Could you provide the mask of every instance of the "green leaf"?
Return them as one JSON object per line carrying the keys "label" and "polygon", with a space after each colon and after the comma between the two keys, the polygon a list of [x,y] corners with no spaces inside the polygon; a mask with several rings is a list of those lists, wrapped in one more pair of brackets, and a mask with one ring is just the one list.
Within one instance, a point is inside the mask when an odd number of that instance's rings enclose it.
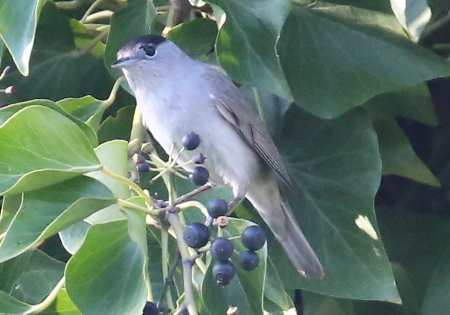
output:
{"label": "green leaf", "polygon": [[9,259],[22,253],[34,245],[59,232],[72,224],[81,220],[96,211],[114,203],[115,199],[110,190],[98,181],[84,176],[80,176],[55,185],[24,193],[22,199],[23,200],[20,208],[15,215],[8,228],[0,247],[0,261],[4,261]]}
{"label": "green leaf", "polygon": [[79,221],[59,232],[59,235],[63,246],[69,253],[73,255],[81,246],[85,239],[88,230],[91,225],[84,221]]}
{"label": "green leaf", "polygon": [[426,0],[390,0],[391,4],[392,10],[399,22],[403,27],[416,42],[418,41],[423,30],[429,21],[432,15],[431,10]]}
{"label": "green leaf", "polygon": [[35,304],[39,303],[52,291],[55,286],[62,278],[64,270],[64,264],[52,258],[39,250],[30,250],[15,258],[0,264],[0,290],[21,301],[30,304]]}
{"label": "green leaf", "polygon": [[286,257],[281,246],[272,246],[270,253],[279,274],[286,286],[292,288],[301,288],[323,294],[356,299],[383,300],[399,303],[399,298],[391,268],[382,243],[380,239],[373,207],[374,197],[379,187],[381,176],[381,163],[376,135],[367,116],[364,111],[354,110],[337,119],[329,120],[319,119],[295,106],[291,106],[290,110],[286,113],[280,148],[285,157],[294,185],[293,192],[287,196],[291,206],[308,240],[316,252],[324,268],[325,275],[323,279],[307,279],[298,275]]}
{"label": "green leaf", "polygon": [[95,98],[89,95],[81,98],[72,98],[64,99],[58,102],[58,103],[64,110],[73,115],[90,126],[95,130],[98,130],[102,117],[104,112],[107,107],[103,101],[95,99]]}
{"label": "green leaf", "polygon": [[218,31],[216,23],[209,19],[202,18],[198,18],[188,23],[180,24],[171,29],[166,37],[175,43],[186,53],[192,58],[198,58],[207,54],[213,48]]}
{"label": "green leaf", "polygon": [[450,65],[443,59],[424,48],[409,41],[398,33],[398,24],[394,17],[378,12],[347,6],[328,5],[318,2],[307,7],[295,4],[285,23],[277,46],[282,67],[297,104],[312,113],[323,118],[331,118],[339,116],[353,107],[360,105],[376,95],[404,89],[434,78],[450,75]]}
{"label": "green leaf", "polygon": [[289,307],[289,302],[286,294],[284,290],[282,281],[279,277],[275,267],[273,263],[269,257],[267,265],[267,272],[265,280],[264,289],[264,294],[266,298],[270,300],[284,310],[287,310]]}
{"label": "green leaf", "polygon": [[79,250],[68,262],[66,270],[66,288],[70,298],[83,314],[116,314],[120,315],[127,314],[141,314],[146,298],[146,288],[143,275],[143,270],[146,258],[139,244],[135,242],[128,232],[128,220],[122,220],[92,226],[89,230],[85,241]]}
{"label": "green leaf", "polygon": [[[201,289],[202,298],[208,311],[212,314],[225,314],[230,305],[238,307],[240,313],[248,315],[257,314],[263,314],[262,303],[264,283],[266,274],[267,252],[267,247],[265,246],[257,252],[260,257],[260,262],[257,268],[249,272],[242,269],[239,264],[240,258],[239,253],[247,250],[240,239],[233,241],[235,252],[231,258],[236,268],[236,275],[228,286],[222,287],[217,284],[212,273],[212,268],[213,264],[211,263],[204,278]],[[229,237],[242,234],[243,230],[254,223],[244,220],[230,218],[227,226],[224,230],[224,237]]]}
{"label": "green leaf", "polygon": [[47,315],[81,315],[81,313],[70,299],[65,288],[62,288],[57,297],[55,301],[44,311],[40,314]]}
{"label": "green leaf", "polygon": [[426,184],[434,186],[440,186],[439,181],[415,153],[406,135],[400,127],[394,117],[388,115],[376,114],[371,117],[378,137],[383,168],[383,174],[393,174],[405,177]]}
{"label": "green leaf", "polygon": [[39,105],[47,107],[56,111],[62,114],[71,120],[79,126],[83,131],[88,138],[92,146],[97,146],[97,137],[93,129],[84,123],[79,119],[69,114],[57,104],[49,100],[41,99],[32,100],[14,104],[1,108],[0,109],[0,126],[9,118],[20,110],[29,106],[34,105]]}
{"label": "green leaf", "polygon": [[[114,140],[102,144],[95,149],[95,151],[101,163],[105,168],[114,173],[126,177],[127,175],[127,165],[128,159],[127,146],[127,142],[122,140]],[[127,199],[130,197],[130,193],[128,185],[122,181],[111,177],[101,171],[97,171],[88,174],[88,176],[95,178],[107,186],[117,198],[123,199]],[[95,224],[124,219],[125,215],[117,204],[114,204],[95,213],[85,220],[91,224]]]}
{"label": "green leaf", "polygon": [[446,307],[450,301],[448,294],[450,287],[449,283],[450,279],[450,270],[449,265],[450,261],[448,253],[450,252],[448,247],[441,252],[442,256],[437,265],[434,269],[432,273],[431,280],[427,289],[423,302],[420,313],[426,315],[441,314],[447,312],[448,308]]}
{"label": "green leaf", "polygon": [[226,12],[226,20],[223,25],[224,16],[213,6],[220,29],[216,44],[216,51],[219,62],[232,79],[244,84],[257,87],[271,92],[287,99],[293,99],[282,70],[275,48],[277,41],[292,2],[288,0],[274,1],[248,0],[244,2],[239,0],[226,1],[222,0],[212,0],[207,2],[217,4]]}
{"label": "green leaf", "polygon": [[30,75],[24,79],[18,72],[13,72],[5,78],[4,82],[7,86],[12,84],[18,88],[15,96],[19,100],[27,100],[35,98],[45,98],[55,101],[70,97],[81,97],[85,95],[92,95],[100,100],[108,97],[113,81],[103,62],[103,59],[88,52],[82,54],[81,50],[77,50],[70,20],[64,12],[58,9],[53,1],[49,1],[42,10],[36,33],[36,39],[31,56]]}
{"label": "green leaf", "polygon": [[110,116],[105,119],[100,126],[98,133],[99,142],[101,143],[116,139],[120,139],[128,141],[130,138],[132,125],[135,106],[127,106],[120,109],[115,116]]}
{"label": "green leaf", "polygon": [[0,315],[20,315],[24,314],[31,309],[31,306],[18,300],[14,298],[2,291],[0,291]]}
{"label": "green leaf", "polygon": [[2,149],[0,153],[0,194],[10,193],[11,194],[36,189],[66,180],[87,172],[99,169],[101,166],[86,136],[77,125],[59,113],[46,107],[36,105],[24,108],[9,118],[0,128],[0,145]]}
{"label": "green leaf", "polygon": [[390,114],[394,116],[399,116],[415,120],[419,122],[433,126],[437,125],[438,121],[432,100],[431,99],[430,93],[426,84],[421,84],[412,88],[411,88],[397,92],[381,94],[376,96],[363,105],[372,113],[377,113]]}
{"label": "green leaf", "polygon": [[0,0],[0,35],[11,54],[18,69],[25,76],[27,76],[29,72],[29,62],[33,45],[38,18],[41,10],[46,1],[47,0],[33,0],[35,1],[21,0],[12,1],[4,0]]}
{"label": "green leaf", "polygon": [[17,212],[20,208],[22,203],[22,196],[21,194],[17,194],[15,195],[7,195],[3,197],[2,206],[2,210],[0,213],[0,234],[2,234],[6,232],[13,219]]}

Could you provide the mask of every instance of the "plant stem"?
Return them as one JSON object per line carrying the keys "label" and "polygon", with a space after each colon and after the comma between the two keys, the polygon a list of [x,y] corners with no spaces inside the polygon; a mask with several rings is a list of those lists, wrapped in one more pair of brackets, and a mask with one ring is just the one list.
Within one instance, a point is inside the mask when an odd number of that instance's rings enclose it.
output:
{"label": "plant stem", "polygon": [[145,193],[141,187],[134,182],[127,178],[121,175],[115,173],[111,171],[104,167],[101,170],[104,174],[108,176],[116,179],[121,181],[125,183],[134,190],[136,191],[136,193],[144,199],[147,206],[150,207],[153,205],[153,202],[149,196]]}
{"label": "plant stem", "polygon": [[[169,261],[168,254],[168,234],[169,236],[167,229],[163,228],[161,231],[161,235],[162,261],[162,268],[163,278],[167,281],[169,273],[168,262]],[[170,290],[167,290],[166,293],[167,302],[170,309],[175,309],[175,307]],[[161,297],[160,301],[163,298]]]}
{"label": "plant stem", "polygon": [[75,9],[82,5],[84,1],[82,0],[73,0],[71,1],[61,1],[55,2],[55,4],[59,9],[66,10],[70,10]]}
{"label": "plant stem", "polygon": [[182,203],[177,206],[180,210],[184,210],[193,207],[195,207],[201,210],[203,214],[207,217],[209,215],[206,207],[201,203],[197,201],[193,200],[191,201],[187,201]]}
{"label": "plant stem", "polygon": [[119,89],[122,82],[126,82],[124,81],[126,80],[124,76],[120,76],[115,82],[109,96],[106,100],[102,101],[102,105],[108,107],[115,101],[118,89]]}
{"label": "plant stem", "polygon": [[110,18],[112,17],[113,13],[111,10],[104,10],[92,14],[88,16],[85,20],[85,22],[90,23],[91,23],[99,19]]}
{"label": "plant stem", "polygon": [[27,311],[23,314],[28,315],[33,314],[37,314],[43,311],[49,307],[56,298],[60,291],[63,287],[65,283],[65,277],[63,276],[50,293],[42,302],[33,306]]}
{"label": "plant stem", "polygon": [[152,210],[145,207],[140,206],[122,199],[118,199],[117,204],[122,207],[126,208],[137,209],[135,210],[141,211],[147,214],[154,215],[152,216],[157,216],[159,215],[159,211],[157,210]]}
{"label": "plant stem", "polygon": [[88,8],[83,16],[80,20],[81,23],[85,23],[88,17],[103,0],[96,0],[96,1],[92,3],[92,5]]}
{"label": "plant stem", "polygon": [[104,31],[103,31],[99,34],[87,45],[79,51],[79,55],[83,55],[88,53],[89,52],[101,41],[108,35],[109,31],[109,29],[108,29]]}
{"label": "plant stem", "polygon": [[258,112],[260,118],[262,122],[266,124],[266,119],[264,109],[261,100],[259,92],[257,88],[252,88]]}
{"label": "plant stem", "polygon": [[180,220],[178,213],[167,212],[167,218],[175,233],[179,251],[181,256],[183,269],[183,279],[184,285],[185,301],[189,315],[198,315],[197,310],[195,304],[193,288],[192,277],[192,270],[193,262],[190,258],[189,252],[186,244],[183,239],[183,227]]}

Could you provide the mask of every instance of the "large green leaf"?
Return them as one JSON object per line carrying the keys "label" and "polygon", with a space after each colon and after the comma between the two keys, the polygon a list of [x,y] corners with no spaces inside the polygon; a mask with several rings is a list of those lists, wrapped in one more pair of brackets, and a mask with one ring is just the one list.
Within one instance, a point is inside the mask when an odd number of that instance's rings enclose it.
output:
{"label": "large green leaf", "polygon": [[292,99],[286,80],[281,69],[279,60],[275,48],[277,40],[289,10],[291,1],[287,0],[276,1],[268,0],[249,0],[245,1],[235,0],[228,1],[220,0],[212,0],[207,2],[219,5],[226,13],[226,18],[216,9],[216,14],[220,29],[216,44],[216,52],[220,63],[233,80],[263,89],[288,99]]}
{"label": "large green leaf", "polygon": [[364,107],[368,109],[372,113],[379,113],[387,115],[389,114],[397,117],[399,116],[415,120],[419,122],[433,126],[437,125],[438,121],[430,93],[426,84],[421,84],[411,88],[397,92],[381,94],[374,97],[364,104]]}
{"label": "large green leaf", "polygon": [[53,302],[46,310],[41,313],[41,314],[46,315],[81,315],[81,313],[76,307],[70,299],[65,288],[63,288],[58,294],[57,298]]}
{"label": "large green leaf", "polygon": [[129,235],[127,219],[92,226],[89,230],[85,241],[79,250],[68,262],[66,270],[66,289],[71,299],[83,314],[116,314],[120,315],[127,314],[141,314],[146,298],[146,287],[144,281],[143,272],[145,264],[145,255],[140,245]]}
{"label": "large green leaf", "polygon": [[[41,302],[53,289],[63,276],[64,268],[64,264],[52,258],[39,250],[29,250],[21,255],[6,262],[0,263],[0,290],[8,294],[12,297],[28,304],[36,304]],[[2,311],[0,306],[0,312]]]}
{"label": "large green leaf", "polygon": [[[447,216],[439,215],[431,215],[427,213],[428,209],[424,208],[422,213],[415,212],[408,208],[404,209],[398,208],[381,208],[377,209],[381,230],[389,255],[402,269],[408,279],[411,292],[403,298],[406,309],[405,314],[443,314],[447,313],[449,282],[448,268],[450,248],[448,241],[450,234],[450,221]],[[428,199],[424,205],[429,206]],[[415,308],[416,312],[410,310]]]}
{"label": "large green leaf", "polygon": [[289,201],[301,226],[323,265],[325,273],[324,279],[307,279],[299,276],[289,262],[280,246],[274,246],[270,252],[278,271],[286,286],[293,288],[302,288],[323,294],[358,299],[384,300],[398,303],[399,299],[390,265],[382,243],[380,239],[373,207],[374,198],[381,180],[381,163],[376,135],[367,116],[363,111],[355,110],[337,119],[325,120],[317,118],[293,105],[286,115],[280,148],[287,161],[295,188],[289,196]]}
{"label": "large green leaf", "polygon": [[398,34],[398,24],[393,16],[373,11],[346,6],[327,5],[318,2],[307,7],[295,4],[282,30],[278,46],[282,67],[297,104],[312,113],[324,118],[336,117],[353,107],[360,105],[378,94],[404,89],[434,78],[450,75],[450,64],[426,49],[411,42],[403,36]]}
{"label": "large green leaf", "polygon": [[[239,253],[247,250],[240,240],[233,241],[235,252],[231,259],[236,268],[236,275],[228,286],[222,287],[217,284],[212,273],[212,268],[213,264],[210,265],[203,281],[201,289],[202,298],[208,311],[212,314],[225,314],[230,305],[236,306],[240,313],[251,315],[263,313],[262,303],[264,283],[266,274],[267,252],[266,246],[259,250],[260,262],[257,268],[249,272],[242,269],[239,264],[240,258]],[[254,224],[248,221],[240,219],[230,219],[227,226],[224,230],[224,236],[229,237],[242,234],[243,230],[247,227]]]}
{"label": "large green leaf", "polygon": [[415,153],[406,135],[392,116],[380,114],[372,115],[372,120],[378,136],[383,168],[383,174],[393,174],[412,179],[425,184],[436,186],[440,185],[439,181]]}
{"label": "large green leaf", "polygon": [[423,30],[426,25],[429,21],[432,15],[431,10],[426,0],[390,0],[392,9],[399,22],[415,41],[418,41]]}
{"label": "large green leaf", "polygon": [[9,118],[0,128],[0,145],[2,149],[0,153],[0,194],[16,193],[35,189],[56,183],[100,168],[99,162],[85,134],[76,124],[59,113],[46,107],[36,105],[24,108]]}
{"label": "large green leaf", "polygon": [[[127,164],[128,160],[127,149],[127,142],[122,140],[114,140],[102,144],[94,149],[102,165],[110,171],[121,176],[126,177],[127,175]],[[100,171],[96,171],[88,174],[87,175],[100,181],[106,185],[113,193],[117,198],[124,199],[128,199],[130,196],[130,191],[128,185],[122,181],[109,176]],[[125,215],[117,204],[114,204],[95,213],[87,218],[86,221],[92,224],[96,224],[111,221],[124,219]]]}
{"label": "large green leaf", "polygon": [[207,54],[213,48],[218,31],[216,23],[208,19],[198,18],[190,22],[178,25],[171,29],[167,36],[167,38],[174,42],[186,53],[193,58],[198,58]]}
{"label": "large green leaf", "polygon": [[13,1],[5,0],[0,0],[0,35],[11,54],[20,72],[26,76],[29,72],[29,62],[33,45],[38,18],[43,4],[48,0],[17,0]]}
{"label": "large green leaf", "polygon": [[96,211],[114,203],[115,199],[110,190],[101,183],[93,179],[84,176],[80,176],[55,185],[42,188],[24,193],[22,199],[22,204],[15,214],[9,225],[3,240],[0,246],[0,261],[4,261],[20,254],[40,242],[64,229],[72,224],[81,220]]}
{"label": "large green leaf", "polygon": [[103,114],[108,105],[103,102],[103,101],[95,99],[95,98],[89,95],[81,98],[70,98],[61,100],[57,103],[65,110],[89,125],[95,130],[98,130]]}
{"label": "large green leaf", "polygon": [[30,310],[31,306],[18,300],[14,298],[2,291],[0,291],[0,315],[19,315],[26,314],[26,312]]}
{"label": "large green leaf", "polygon": [[100,126],[98,132],[99,143],[101,143],[116,139],[130,140],[131,131],[134,113],[136,106],[127,106],[120,109],[115,116],[110,116],[105,119]]}
{"label": "large green leaf", "polygon": [[81,54],[77,49],[70,21],[63,11],[57,9],[54,3],[51,1],[43,8],[36,32],[36,39],[32,53],[29,76],[25,79],[17,72],[13,72],[5,78],[4,84],[16,86],[17,90],[16,96],[18,100],[27,100],[35,98],[45,98],[55,101],[70,97],[81,97],[85,95],[92,95],[99,99],[105,99],[108,95],[113,82],[103,63],[103,59],[88,52]]}
{"label": "large green leaf", "polygon": [[34,105],[39,105],[47,107],[56,111],[62,114],[71,120],[79,126],[87,136],[92,146],[97,146],[97,137],[93,129],[79,119],[72,115],[71,115],[60,106],[52,101],[44,99],[33,99],[35,100],[26,101],[9,105],[0,109],[0,126],[9,118],[20,110],[29,106]]}

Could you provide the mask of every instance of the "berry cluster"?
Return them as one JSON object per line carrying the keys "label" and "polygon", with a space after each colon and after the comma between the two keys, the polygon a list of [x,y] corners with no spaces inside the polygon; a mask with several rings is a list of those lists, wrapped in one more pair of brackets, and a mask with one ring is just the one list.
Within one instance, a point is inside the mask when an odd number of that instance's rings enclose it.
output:
{"label": "berry cluster", "polygon": [[[228,238],[222,237],[217,237],[211,243],[210,250],[211,254],[215,261],[212,271],[215,278],[218,284],[223,286],[228,285],[235,275],[236,271],[234,264],[230,259],[234,251],[234,245]],[[259,263],[259,257],[256,251],[262,248],[266,241],[266,236],[264,231],[260,226],[248,226],[241,235],[242,244],[249,250],[240,253],[240,265],[245,271],[250,271],[256,268]],[[184,240],[188,246],[195,249],[199,249],[207,245],[211,237],[211,234],[207,226],[201,223],[196,222],[188,224],[184,232]],[[228,205],[224,199],[214,199],[209,202],[207,208],[209,215],[213,218],[226,215],[228,209]]]}
{"label": "berry cluster", "polygon": [[[207,169],[201,166],[196,166],[193,170],[189,177],[195,185],[201,186],[207,183],[209,179],[209,173]],[[191,151],[197,149],[200,144],[200,139],[199,135],[193,132],[189,132],[186,136],[183,137],[182,142],[183,145],[186,150]],[[192,158],[192,162],[196,164],[203,164],[206,158],[202,153],[196,155]]]}
{"label": "berry cluster", "polygon": [[[201,186],[207,183],[209,179],[209,173],[207,169],[201,166],[196,166],[193,170],[189,175],[189,177],[195,185]],[[183,150],[191,151],[196,149],[200,144],[200,139],[199,135],[193,132],[190,132],[182,138]],[[153,163],[146,160],[144,156],[140,154],[136,154],[133,158],[136,168],[139,173],[143,173],[148,172],[151,170],[160,170],[158,169],[151,169],[149,163]],[[202,153],[200,153],[193,156],[191,160],[194,164],[199,165],[203,164],[206,158]]]}

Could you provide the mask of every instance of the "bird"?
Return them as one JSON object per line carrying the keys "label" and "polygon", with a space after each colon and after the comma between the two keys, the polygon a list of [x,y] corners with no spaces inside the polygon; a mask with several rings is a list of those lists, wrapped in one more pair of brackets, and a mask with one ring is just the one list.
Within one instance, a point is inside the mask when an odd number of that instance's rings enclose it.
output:
{"label": "bird", "polygon": [[[271,230],[298,272],[305,277],[323,278],[324,272],[320,261],[301,230],[288,203],[285,193],[291,185],[291,181],[281,156],[265,125],[260,119],[258,114],[227,75],[210,65],[193,59],[184,52],[173,42],[160,35],[144,35],[131,40],[119,49],[116,60],[111,67],[121,69],[129,85],[135,96],[137,105],[142,113],[142,122],[168,155],[179,155],[179,161],[188,171],[192,171],[192,166],[188,163],[197,151],[207,156],[204,165],[209,171],[209,181],[215,185],[230,185],[234,198],[229,202],[230,210],[247,198]],[[193,132],[201,138],[200,146],[193,151],[182,150],[182,137]]]}

